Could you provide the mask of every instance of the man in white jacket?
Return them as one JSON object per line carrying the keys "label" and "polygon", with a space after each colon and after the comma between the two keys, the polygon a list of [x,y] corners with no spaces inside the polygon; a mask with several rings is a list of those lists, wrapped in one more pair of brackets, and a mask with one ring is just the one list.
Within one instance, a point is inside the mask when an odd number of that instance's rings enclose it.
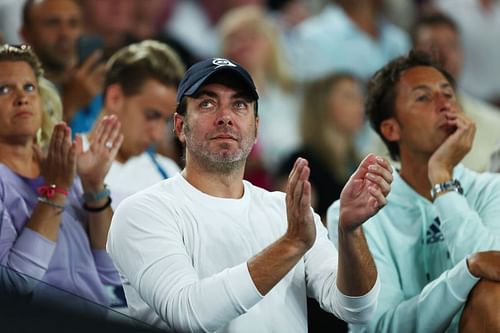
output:
{"label": "man in white jacket", "polygon": [[311,208],[311,188],[308,179],[310,171],[306,160],[299,158],[291,171],[286,195],[280,192],[270,193],[243,180],[245,161],[256,139],[258,123],[257,104],[258,95],[251,77],[241,66],[226,59],[214,58],[199,62],[189,69],[179,87],[177,95],[178,107],[174,119],[175,132],[185,147],[186,166],[182,173],[124,200],[116,211],[109,236],[107,248],[124,279],[125,291],[131,315],[159,327],[184,332],[307,332],[306,294],[316,298],[324,308],[349,322],[367,321],[375,309],[379,286],[376,269],[360,225],[383,206],[392,180],[391,169],[387,161],[370,154],[362,163],[342,192],[338,251],[328,239],[319,217]]}
{"label": "man in white jacket", "polygon": [[[387,205],[382,211],[364,224],[363,228],[377,265],[382,285],[378,309],[369,324],[351,326],[354,332],[445,332],[500,332],[500,252],[490,250],[500,250],[500,176],[493,174],[478,174],[458,164],[471,148],[476,126],[458,107],[453,77],[431,60],[427,54],[412,51],[407,57],[398,57],[373,75],[368,88],[367,111],[372,126],[386,143],[393,159],[400,161],[401,167],[394,175],[394,181]],[[328,211],[329,236],[334,240],[337,233],[338,204],[334,204]]]}

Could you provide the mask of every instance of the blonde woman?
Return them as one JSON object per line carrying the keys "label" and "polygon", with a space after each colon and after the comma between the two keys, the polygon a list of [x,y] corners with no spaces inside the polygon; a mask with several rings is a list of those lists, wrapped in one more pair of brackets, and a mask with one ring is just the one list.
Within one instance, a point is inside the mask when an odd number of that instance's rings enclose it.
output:
{"label": "blonde woman", "polygon": [[[40,84],[43,73],[38,59],[28,46],[0,45],[0,266],[8,268],[0,273],[0,288],[16,294],[29,295],[33,301],[53,301],[72,307],[76,298],[70,294],[107,306],[109,298],[104,285],[119,285],[120,281],[113,264],[104,249],[112,214],[109,195],[104,186],[104,177],[123,140],[120,131],[120,125],[115,117],[107,117],[101,121],[95,139],[86,153],[82,152],[81,139],[72,140],[71,130],[65,123],[59,122],[51,129],[49,112],[59,112],[56,106],[44,112]],[[36,141],[38,136],[45,148],[41,150]],[[67,293],[54,292],[59,289]],[[61,298],[54,299],[54,294]],[[60,116],[52,114],[55,119]]]}
{"label": "blonde woman", "polygon": [[355,145],[355,139],[362,129],[364,122],[363,94],[360,84],[353,75],[346,73],[337,73],[319,80],[313,81],[306,85],[301,120],[301,129],[303,146],[291,155],[281,166],[278,175],[278,187],[282,188],[286,182],[285,176],[291,169],[295,160],[298,156],[306,158],[311,166],[311,182],[314,194],[313,207],[325,222],[326,210],[333,201],[339,198],[341,190],[350,175],[360,160]]}

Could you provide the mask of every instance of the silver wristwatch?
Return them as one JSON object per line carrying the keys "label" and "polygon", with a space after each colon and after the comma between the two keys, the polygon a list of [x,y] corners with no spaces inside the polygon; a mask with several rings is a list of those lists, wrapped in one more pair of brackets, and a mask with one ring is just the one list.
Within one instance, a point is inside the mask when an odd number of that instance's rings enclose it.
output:
{"label": "silver wristwatch", "polygon": [[439,193],[446,191],[454,191],[460,193],[458,194],[463,194],[463,189],[460,183],[457,179],[453,179],[453,180],[437,184],[433,186],[430,193],[433,200],[436,198]]}

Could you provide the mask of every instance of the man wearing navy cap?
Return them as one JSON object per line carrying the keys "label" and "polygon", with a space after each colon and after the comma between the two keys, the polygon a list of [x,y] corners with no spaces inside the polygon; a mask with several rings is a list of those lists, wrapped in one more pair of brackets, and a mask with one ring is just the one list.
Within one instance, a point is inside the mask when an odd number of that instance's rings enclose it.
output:
{"label": "man wearing navy cap", "polygon": [[338,251],[329,240],[319,217],[310,207],[311,195],[308,162],[304,159],[298,158],[289,177],[287,193],[265,191],[243,180],[245,161],[256,139],[259,118],[257,108],[258,95],[251,77],[243,67],[227,59],[213,58],[195,64],[186,73],[178,89],[174,131],[185,147],[186,167],[181,173],[124,200],[115,213],[109,235],[107,248],[123,278],[130,313],[139,319],[161,328],[184,332],[307,332],[306,295],[315,297],[324,308],[350,323],[367,321],[375,309],[379,286],[376,269],[361,228],[362,223],[384,206],[392,178],[390,165],[381,158],[371,155],[365,159],[346,185],[341,196]]}

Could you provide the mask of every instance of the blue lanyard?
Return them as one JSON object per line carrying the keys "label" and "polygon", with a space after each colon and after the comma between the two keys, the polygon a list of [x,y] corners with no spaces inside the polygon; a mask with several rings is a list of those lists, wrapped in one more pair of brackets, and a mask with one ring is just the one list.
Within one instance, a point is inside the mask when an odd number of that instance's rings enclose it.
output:
{"label": "blue lanyard", "polygon": [[165,179],[169,178],[165,169],[161,166],[156,157],[156,153],[152,150],[148,150],[147,152],[152,161],[156,168],[158,172],[162,177],[164,179]]}

